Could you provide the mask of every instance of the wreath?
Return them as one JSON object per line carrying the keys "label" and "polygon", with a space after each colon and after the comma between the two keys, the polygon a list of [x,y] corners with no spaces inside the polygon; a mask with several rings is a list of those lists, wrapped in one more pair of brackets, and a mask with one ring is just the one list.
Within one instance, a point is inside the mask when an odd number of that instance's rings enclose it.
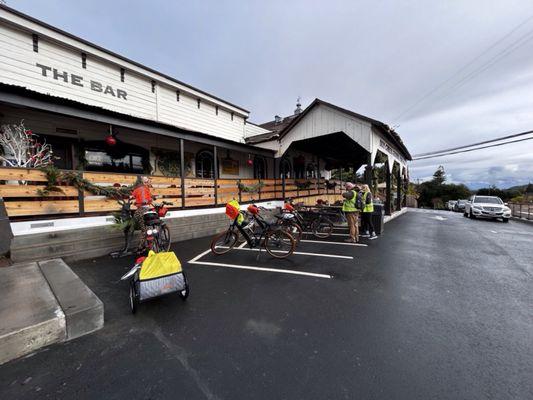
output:
{"label": "wreath", "polygon": [[266,186],[265,185],[263,181],[260,181],[256,184],[250,185],[248,186],[240,182],[236,183],[238,187],[241,192],[252,193],[256,193],[260,191],[262,187]]}

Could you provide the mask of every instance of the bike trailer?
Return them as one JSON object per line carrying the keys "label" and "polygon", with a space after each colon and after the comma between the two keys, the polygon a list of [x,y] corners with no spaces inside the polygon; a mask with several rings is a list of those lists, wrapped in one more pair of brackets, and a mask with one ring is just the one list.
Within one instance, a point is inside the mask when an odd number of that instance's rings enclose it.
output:
{"label": "bike trailer", "polygon": [[174,252],[163,252],[157,253],[150,251],[132,280],[130,291],[130,305],[134,314],[135,312],[137,303],[172,293],[176,293],[184,300],[188,297],[189,291],[188,283],[180,262]]}

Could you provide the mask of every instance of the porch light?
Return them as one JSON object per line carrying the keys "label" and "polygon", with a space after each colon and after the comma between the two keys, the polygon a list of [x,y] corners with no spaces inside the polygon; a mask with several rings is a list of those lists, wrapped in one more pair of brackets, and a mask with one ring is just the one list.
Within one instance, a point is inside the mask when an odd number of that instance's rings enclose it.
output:
{"label": "porch light", "polygon": [[105,138],[105,142],[108,146],[112,146],[116,145],[117,141],[113,134],[112,128],[111,124],[109,128],[109,133]]}

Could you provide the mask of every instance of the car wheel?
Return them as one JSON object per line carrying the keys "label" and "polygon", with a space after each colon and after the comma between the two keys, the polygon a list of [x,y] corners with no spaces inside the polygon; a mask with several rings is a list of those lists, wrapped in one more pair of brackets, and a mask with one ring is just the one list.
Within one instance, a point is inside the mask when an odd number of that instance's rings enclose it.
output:
{"label": "car wheel", "polygon": [[501,220],[505,223],[508,223],[509,222],[509,218],[504,218]]}

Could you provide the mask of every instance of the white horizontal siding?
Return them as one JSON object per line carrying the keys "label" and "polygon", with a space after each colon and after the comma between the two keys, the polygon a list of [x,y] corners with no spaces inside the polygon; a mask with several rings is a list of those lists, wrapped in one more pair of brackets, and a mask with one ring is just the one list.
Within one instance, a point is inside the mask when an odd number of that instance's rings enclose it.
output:
{"label": "white horizontal siding", "polygon": [[[215,111],[215,104],[204,97],[192,96],[190,92],[182,90],[177,87],[158,82],[155,93],[152,92],[151,79],[125,67],[125,81],[121,83],[119,66],[88,54],[86,64],[86,69],[82,68],[81,51],[41,38],[39,40],[39,52],[33,52],[31,33],[3,24],[0,27],[0,82],[19,86],[45,94],[74,100],[87,104],[146,119],[159,121],[185,129],[208,134],[224,139],[240,142],[244,142],[245,121],[242,113],[234,112],[233,121],[228,107],[219,106],[218,116]],[[68,73],[69,81],[65,83],[62,78],[54,79],[52,71],[47,71],[47,76],[42,76],[42,69],[35,64],[40,64],[57,69],[60,74],[64,71]],[[105,90],[108,84],[114,90],[115,96],[91,90],[90,81],[100,82]],[[71,73],[83,77],[83,87],[76,86],[71,83]],[[117,89],[127,92],[127,100],[117,97]],[[176,90],[180,90],[180,101],[176,100]],[[200,109],[197,106],[197,98],[201,99]]]}
{"label": "white horizontal siding", "polygon": [[263,134],[270,132],[270,131],[254,124],[248,123],[247,122],[245,129],[245,137],[248,138],[252,136]]}
{"label": "white horizontal siding", "polygon": [[293,141],[313,138],[339,132],[343,132],[367,151],[371,153],[371,138],[372,136],[371,125],[367,122],[338,111],[324,105],[319,105],[314,108],[294,127],[289,132],[282,140],[281,147],[281,155],[285,152]]}
{"label": "white horizontal siding", "polygon": [[22,16],[13,13],[6,9],[0,9],[0,20],[5,24],[9,23],[29,33],[34,32],[39,34],[41,39],[45,37],[57,42],[62,43],[70,48],[74,48],[78,51],[82,51],[89,55],[94,55],[95,57],[106,61],[117,66],[123,67],[127,70],[133,71],[149,80],[155,80],[161,83],[167,84],[188,93],[193,96],[199,97],[240,114],[244,117],[248,117],[248,112],[242,109],[186,85],[175,81],[161,74],[129,61],[114,55],[110,52],[61,33],[33,21],[29,20]]}

